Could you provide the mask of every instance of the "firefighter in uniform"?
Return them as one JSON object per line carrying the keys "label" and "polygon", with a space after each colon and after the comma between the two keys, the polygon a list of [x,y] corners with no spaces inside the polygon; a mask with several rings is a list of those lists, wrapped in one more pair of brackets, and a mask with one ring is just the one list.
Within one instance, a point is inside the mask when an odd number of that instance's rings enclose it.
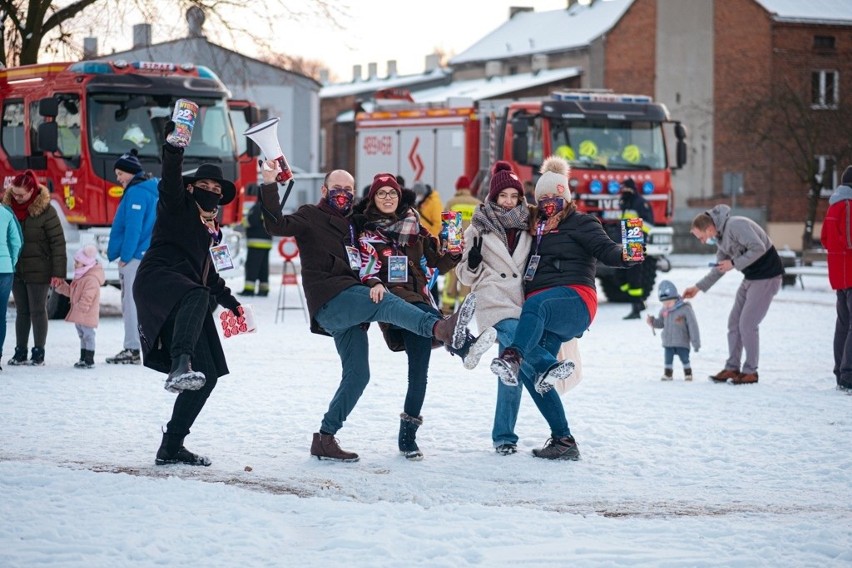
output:
{"label": "firefighter in uniform", "polygon": [[[646,238],[654,222],[653,212],[647,201],[638,193],[635,182],[631,177],[624,180],[619,200],[621,220],[639,218],[643,219],[643,230]],[[619,289],[631,298],[632,311],[622,319],[639,319],[645,307],[643,299],[646,295],[646,291],[643,286],[642,275],[642,266],[640,264],[618,272],[623,282]]]}
{"label": "firefighter in uniform", "polygon": [[260,200],[258,199],[244,220],[246,225],[247,253],[245,269],[245,282],[243,291],[238,294],[241,296],[268,296],[269,290],[269,254],[272,247],[272,239],[265,230],[261,214]]}
{"label": "firefighter in uniform", "polygon": [[[466,230],[475,212],[483,203],[472,195],[471,182],[467,176],[463,175],[457,179],[455,186],[456,190],[455,196],[446,202],[446,210],[461,213],[462,227]],[[460,304],[470,291],[470,287],[459,284],[455,271],[450,270],[445,277],[441,306],[444,313],[449,314],[453,312],[456,306]]]}

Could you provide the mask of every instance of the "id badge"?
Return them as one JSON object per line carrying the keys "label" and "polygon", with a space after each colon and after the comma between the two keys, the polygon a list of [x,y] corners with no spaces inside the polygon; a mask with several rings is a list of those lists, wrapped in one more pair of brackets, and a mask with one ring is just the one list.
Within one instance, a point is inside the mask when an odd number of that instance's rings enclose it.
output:
{"label": "id badge", "polygon": [[360,269],[360,253],[358,248],[351,246],[345,246],[351,270],[358,272]]}
{"label": "id badge", "polygon": [[540,255],[531,255],[524,277],[524,281],[532,281],[536,272],[540,259]]}
{"label": "id badge", "polygon": [[210,255],[217,272],[234,268],[233,260],[227,244],[221,244],[210,247],[209,252]]}
{"label": "id badge", "polygon": [[408,256],[390,256],[388,259],[388,283],[404,283],[408,282]]}

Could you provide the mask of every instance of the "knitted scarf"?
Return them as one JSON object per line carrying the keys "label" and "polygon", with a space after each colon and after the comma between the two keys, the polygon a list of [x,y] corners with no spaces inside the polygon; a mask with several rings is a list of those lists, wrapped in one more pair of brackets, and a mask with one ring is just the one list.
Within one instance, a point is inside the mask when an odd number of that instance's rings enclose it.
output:
{"label": "knitted scarf", "polygon": [[520,204],[512,209],[507,211],[493,202],[486,202],[476,212],[471,219],[471,223],[480,234],[495,233],[508,249],[509,245],[506,234],[506,229],[512,229],[527,230],[529,218],[529,208],[524,204]]}
{"label": "knitted scarf", "polygon": [[420,233],[420,226],[417,214],[412,208],[408,208],[400,217],[394,216],[389,217],[384,215],[376,216],[371,215],[370,222],[375,226],[375,230],[389,242],[398,244],[404,247],[415,243]]}
{"label": "knitted scarf", "polygon": [[29,215],[28,208],[33,203],[40,192],[38,189],[33,191],[32,195],[26,202],[20,203],[13,198],[10,203],[12,210],[19,222],[24,221]]}

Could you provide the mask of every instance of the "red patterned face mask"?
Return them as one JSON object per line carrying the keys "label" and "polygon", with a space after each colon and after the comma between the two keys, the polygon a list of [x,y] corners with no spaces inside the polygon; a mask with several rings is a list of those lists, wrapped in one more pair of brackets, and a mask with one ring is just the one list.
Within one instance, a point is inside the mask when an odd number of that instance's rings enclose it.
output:
{"label": "red patterned face mask", "polygon": [[561,212],[565,206],[565,200],[560,197],[552,197],[548,198],[543,198],[539,200],[537,205],[539,210],[543,213],[546,218],[549,218]]}
{"label": "red patterned face mask", "polygon": [[329,188],[327,195],[327,200],[329,204],[339,212],[344,215],[348,213],[352,206],[354,197],[352,193],[345,189]]}

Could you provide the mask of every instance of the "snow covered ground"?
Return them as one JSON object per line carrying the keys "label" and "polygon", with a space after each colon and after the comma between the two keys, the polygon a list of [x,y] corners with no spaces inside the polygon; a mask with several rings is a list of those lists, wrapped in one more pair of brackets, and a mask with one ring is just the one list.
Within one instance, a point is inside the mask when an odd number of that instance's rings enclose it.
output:
{"label": "snow covered ground", "polygon": [[[673,383],[661,383],[662,347],[643,321],[621,321],[629,307],[602,303],[596,321],[581,342],[584,382],[562,398],[583,458],[579,462],[553,463],[531,457],[530,450],[545,444],[549,430],[525,393],[516,432],[521,436],[518,455],[496,456],[490,438],[497,383],[487,366],[495,347],[474,372],[443,351],[434,351],[419,443],[427,457],[411,464],[397,453],[396,438],[406,383],[406,356],[388,352],[375,325],[371,332],[372,382],[338,436],[343,447],[361,454],[358,464],[319,462],[308,455],[310,440],[339,381],[339,363],[331,339],[310,334],[300,310],[280,312],[285,321],[276,324],[277,281],[270,297],[253,302],[261,324],[258,334],[224,340],[232,375],[222,378],[186,441],[189,448],[213,459],[211,468],[155,467],[152,462],[174,397],[162,389],[163,376],[138,366],[110,366],[102,361],[122,348],[121,318],[103,317],[98,333],[95,370],[74,370],[80,346],[72,324],[51,321],[45,368],[3,367],[0,384],[0,567],[145,566],[191,564],[210,566],[400,566],[828,566],[852,566],[852,397],[835,390],[831,371],[835,297],[825,280],[807,276],[804,288],[782,289],[762,326],[760,384],[741,386],[712,384],[706,377],[722,368],[726,355],[726,318],[741,275],[734,272],[693,302],[701,327],[703,349],[692,357],[697,381],[685,384],[678,362]],[[704,274],[709,256],[676,256],[669,277],[681,291]],[[118,292],[104,288],[104,313],[115,313]],[[4,361],[15,345],[10,321]],[[297,305],[296,287],[287,286],[288,304]]]}

